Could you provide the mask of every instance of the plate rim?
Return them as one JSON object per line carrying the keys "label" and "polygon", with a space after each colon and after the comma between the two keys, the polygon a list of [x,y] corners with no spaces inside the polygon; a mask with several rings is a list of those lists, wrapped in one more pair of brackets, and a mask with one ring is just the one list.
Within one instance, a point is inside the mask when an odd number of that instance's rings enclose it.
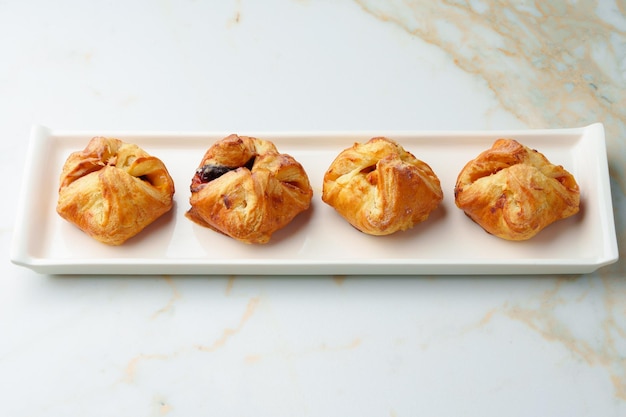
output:
{"label": "plate rim", "polygon": [[[456,262],[452,259],[444,264],[439,260],[430,262],[426,259],[388,259],[383,266],[378,262],[328,260],[248,259],[240,259],[235,269],[232,260],[171,259],[158,261],[146,258],[75,259],[75,260],[34,257],[29,252],[26,236],[30,236],[32,231],[26,218],[29,193],[26,191],[35,186],[36,177],[27,172],[38,154],[37,147],[47,146],[53,137],[111,136],[115,137],[165,139],[173,136],[195,138],[210,136],[224,136],[232,132],[218,131],[184,131],[116,130],[82,130],[52,129],[38,124],[32,126],[22,178],[10,255],[11,262],[39,273],[55,274],[121,275],[211,275],[234,274],[277,275],[318,275],[317,270],[324,275],[334,275],[333,271],[342,275],[380,275],[385,267],[392,267],[388,275],[484,275],[501,274],[508,268],[522,267],[523,272],[509,271],[505,275],[569,273],[588,273],[616,262],[619,258],[609,174],[606,142],[603,123],[597,122],[582,127],[549,129],[461,130],[383,130],[285,131],[266,131],[242,132],[238,134],[287,140],[312,138],[393,136],[400,137],[471,137],[575,134],[580,133],[583,141],[586,133],[602,143],[593,144],[603,150],[596,155],[600,197],[611,204],[603,204],[600,218],[606,249],[602,256],[589,259],[569,259],[567,264],[562,264],[562,258],[546,259],[529,258],[527,262],[500,262],[496,259],[463,260]],[[460,268],[469,265],[473,267],[472,273],[462,273]],[[296,267],[314,270],[304,274],[293,271]],[[214,271],[192,271],[215,266]],[[89,268],[103,268],[103,272],[95,271],[88,272]]]}

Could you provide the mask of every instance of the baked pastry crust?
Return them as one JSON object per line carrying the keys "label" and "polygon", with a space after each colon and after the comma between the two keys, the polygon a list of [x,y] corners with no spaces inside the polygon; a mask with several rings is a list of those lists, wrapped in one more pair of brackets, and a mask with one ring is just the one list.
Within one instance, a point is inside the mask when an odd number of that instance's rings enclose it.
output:
{"label": "baked pastry crust", "polygon": [[72,153],[67,159],[61,172],[58,200],[56,209],[59,215],[76,226],[95,239],[108,245],[120,245],[137,234],[156,219],[171,209],[173,205],[174,183],[162,161],[146,152],[135,144],[126,143],[116,138],[94,137],[89,142],[84,150]]}
{"label": "baked pastry crust", "polygon": [[191,182],[190,208],[186,214],[188,218],[197,223],[248,244],[263,244],[269,241],[273,233],[289,224],[295,216],[309,208],[313,193],[308,177],[303,167],[292,156],[280,153],[272,142],[256,138],[232,134],[214,143],[206,152],[201,161]]}
{"label": "baked pastry crust", "polygon": [[419,160],[395,141],[384,137],[376,137],[363,144],[357,143],[341,152],[331,164],[324,176],[322,200],[331,206],[354,227],[363,232],[372,235],[387,235],[400,231],[406,230],[427,219],[432,210],[436,208],[443,199],[443,194],[438,177],[427,164]]}
{"label": "baked pastry crust", "polygon": [[489,233],[504,239],[517,241],[530,239],[551,223],[571,216],[579,212],[580,196],[579,187],[574,177],[561,166],[554,165],[542,154],[523,145],[512,139],[497,139],[490,149],[486,150],[465,165],[458,176],[455,188],[455,203],[473,220]]}

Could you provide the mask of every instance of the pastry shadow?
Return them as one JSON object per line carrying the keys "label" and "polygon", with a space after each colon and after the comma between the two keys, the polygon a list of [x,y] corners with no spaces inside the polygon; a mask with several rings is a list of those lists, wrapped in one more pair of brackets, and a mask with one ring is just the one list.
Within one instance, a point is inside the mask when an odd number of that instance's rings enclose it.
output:
{"label": "pastry shadow", "polygon": [[575,214],[564,220],[569,220],[574,223],[577,224],[583,223],[586,217],[587,202],[585,198],[581,196],[579,203],[579,209],[578,213]]}
{"label": "pastry shadow", "polygon": [[392,239],[398,241],[413,241],[420,236],[428,234],[434,229],[438,228],[443,221],[444,223],[449,214],[448,209],[441,203],[437,208],[432,211],[427,219],[417,224],[410,229],[393,233],[389,235],[379,236],[373,236],[377,239]]}
{"label": "pastry shadow", "polygon": [[244,255],[252,255],[255,257],[262,253],[281,245],[287,245],[295,251],[306,240],[307,236],[306,229],[313,216],[314,208],[314,203],[307,210],[296,215],[289,224],[273,233],[269,241],[264,244],[248,244],[237,240],[221,232],[208,227],[196,224],[189,219],[185,219],[193,224],[193,233],[195,234],[197,241],[204,249],[208,253],[215,252],[215,244],[219,245],[222,250],[227,252],[233,250],[239,251]]}
{"label": "pastry shadow", "polygon": [[579,225],[583,223],[583,217],[581,211],[577,214],[565,219],[558,220],[550,224],[540,231],[534,236],[528,240],[512,243],[519,243],[523,244],[543,246],[547,247],[559,242],[564,239],[576,239],[581,237],[572,233],[580,231]]}
{"label": "pastry shadow", "polygon": [[585,221],[586,212],[584,201],[581,199],[578,213],[564,219],[557,220],[546,226],[535,235],[528,239],[524,240],[507,240],[487,232],[481,225],[466,215],[468,220],[472,222],[478,232],[482,232],[499,243],[512,246],[546,248],[559,243],[563,240],[580,238],[581,228]]}
{"label": "pastry shadow", "polygon": [[[119,245],[108,245],[93,238],[70,222],[63,222],[60,226],[60,240],[50,243],[56,245],[61,245],[73,258],[104,259],[116,259],[146,257],[146,253],[150,253],[148,257],[158,257],[166,254],[174,234],[176,219],[175,221],[177,207],[174,201],[172,208],[136,234]],[[53,251],[49,248],[44,248],[43,251]]]}
{"label": "pastry shadow", "polygon": [[286,241],[293,241],[295,238],[304,239],[306,234],[304,230],[310,222],[316,208],[316,205],[312,202],[307,210],[304,211],[295,216],[289,224],[273,233],[270,241],[263,246],[271,247],[282,243]]}
{"label": "pastry shadow", "polygon": [[175,220],[179,207],[175,200],[171,209],[162,215],[146,227],[136,235],[127,240],[122,246],[126,247],[150,245],[152,251],[154,250],[155,242],[162,242],[163,252],[166,250],[174,233],[175,225]]}

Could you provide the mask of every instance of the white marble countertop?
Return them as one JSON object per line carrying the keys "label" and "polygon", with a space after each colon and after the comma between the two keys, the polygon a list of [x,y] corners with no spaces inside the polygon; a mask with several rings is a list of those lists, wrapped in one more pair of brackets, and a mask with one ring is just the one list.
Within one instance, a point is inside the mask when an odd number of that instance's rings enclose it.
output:
{"label": "white marble countertop", "polygon": [[[58,2],[0,0],[0,153],[4,203],[0,207],[1,245],[6,256],[0,266],[0,414],[4,416],[182,416],[199,415],[336,416],[626,416],[626,224],[625,220],[626,114],[626,7],[623,1],[547,2],[430,1],[196,1]],[[297,276],[46,276],[12,264],[9,254],[30,128],[34,124],[69,130],[231,131],[474,130],[578,127],[597,122],[605,125],[620,262],[583,276]]]}

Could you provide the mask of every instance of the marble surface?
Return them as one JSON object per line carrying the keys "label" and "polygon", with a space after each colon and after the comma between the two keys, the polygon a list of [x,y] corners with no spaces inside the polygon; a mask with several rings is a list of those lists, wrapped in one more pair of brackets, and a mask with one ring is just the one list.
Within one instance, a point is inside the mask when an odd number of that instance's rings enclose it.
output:
{"label": "marble surface", "polygon": [[[57,2],[0,0],[0,165],[4,203],[0,207],[0,243],[6,256],[0,266],[0,414],[8,416],[128,415],[141,416],[235,415],[302,416],[460,416],[621,416],[626,414],[626,224],[625,220],[626,114],[626,4],[622,1],[443,1],[383,0],[329,1],[294,0],[202,2],[197,1]],[[274,130],[452,130],[578,127],[597,121],[605,124],[620,262],[583,276],[371,276],[191,276],[45,276],[11,264],[8,257],[30,126],[37,123],[58,129],[263,131]]]}

